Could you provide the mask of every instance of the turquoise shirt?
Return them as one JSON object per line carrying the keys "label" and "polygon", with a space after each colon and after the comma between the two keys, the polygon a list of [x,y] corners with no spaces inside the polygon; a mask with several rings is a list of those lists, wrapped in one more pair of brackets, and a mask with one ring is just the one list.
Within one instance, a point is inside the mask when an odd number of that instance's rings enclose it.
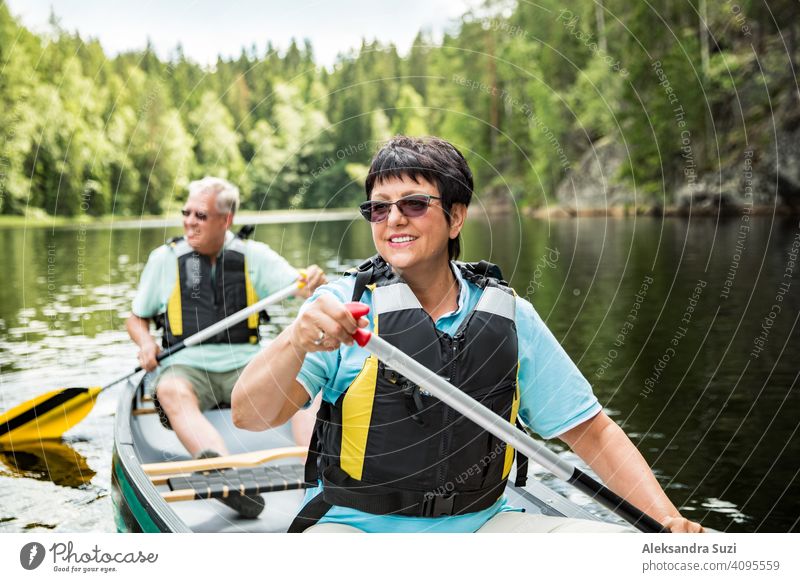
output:
{"label": "turquoise shirt", "polygon": [[[545,439],[553,438],[595,416],[602,409],[589,384],[528,301],[517,296],[515,321],[518,335],[520,400],[519,416],[523,423]],[[435,518],[375,515],[336,505],[319,521],[348,524],[368,532],[474,532],[493,516],[502,511],[514,510],[504,496],[490,508],[470,514]],[[369,354],[363,347],[346,345],[333,352],[315,352],[307,355],[297,378],[312,398],[321,391],[323,400],[334,404],[355,378]],[[462,278],[459,269],[453,269],[460,286],[457,310],[439,317],[435,325],[438,330],[453,336],[480,299],[481,289]],[[300,311],[323,293],[330,293],[343,302],[351,301],[355,277],[346,277],[317,289]],[[306,490],[305,503],[322,490],[318,487]],[[366,290],[360,301],[371,306],[371,292]],[[371,313],[367,318],[372,329]]]}
{"label": "turquoise shirt", "polygon": [[[177,280],[177,257],[168,245],[164,245],[155,249],[150,255],[142,273],[140,283],[132,304],[132,312],[139,317],[150,319],[166,311],[167,302]],[[286,260],[264,243],[253,241],[245,241],[245,254],[250,278],[259,300],[292,284],[298,277],[298,273]],[[186,365],[212,372],[226,372],[245,366],[260,348],[257,344],[208,344],[186,348],[162,361],[162,365]],[[228,231],[224,245],[226,248],[234,239],[234,235]]]}

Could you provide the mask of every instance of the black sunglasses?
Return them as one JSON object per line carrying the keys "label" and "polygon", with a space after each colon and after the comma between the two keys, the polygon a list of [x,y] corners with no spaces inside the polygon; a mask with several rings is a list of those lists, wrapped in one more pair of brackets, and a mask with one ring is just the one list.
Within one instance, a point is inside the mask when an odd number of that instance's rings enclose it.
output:
{"label": "black sunglasses", "polygon": [[202,222],[206,221],[208,218],[208,214],[204,212],[198,211],[194,211],[185,209],[181,209],[181,214],[185,217],[190,217],[194,213],[197,219]]}
{"label": "black sunglasses", "polygon": [[430,204],[431,200],[441,200],[441,198],[425,194],[413,194],[400,199],[395,202],[391,202],[376,200],[370,200],[360,204],[359,209],[363,217],[370,222],[377,223],[386,220],[390,214],[391,206],[395,205],[404,217],[413,218],[419,217],[425,214]]}

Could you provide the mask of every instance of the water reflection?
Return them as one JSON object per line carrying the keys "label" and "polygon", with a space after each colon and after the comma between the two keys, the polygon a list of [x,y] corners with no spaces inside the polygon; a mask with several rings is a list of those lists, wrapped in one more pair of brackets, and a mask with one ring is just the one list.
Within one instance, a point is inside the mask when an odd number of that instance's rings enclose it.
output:
{"label": "water reflection", "polygon": [[0,449],[0,462],[9,472],[11,476],[35,479],[41,481],[49,481],[60,486],[77,488],[89,483],[95,475],[95,471],[90,468],[85,457],[76,451],[65,442],[57,441],[41,441],[37,443],[28,443],[10,448]]}

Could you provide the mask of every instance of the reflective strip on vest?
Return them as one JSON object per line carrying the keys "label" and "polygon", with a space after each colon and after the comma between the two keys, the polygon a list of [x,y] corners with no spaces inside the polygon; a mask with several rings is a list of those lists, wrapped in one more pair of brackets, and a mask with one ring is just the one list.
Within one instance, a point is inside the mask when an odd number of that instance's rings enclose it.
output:
{"label": "reflective strip on vest", "polygon": [[224,250],[230,251],[232,250],[240,253],[244,255],[246,251],[246,242],[239,238],[235,238],[229,242],[226,236],[226,240],[228,243]]}
{"label": "reflective strip on vest", "polygon": [[513,321],[515,318],[516,301],[514,295],[499,288],[495,287],[485,287],[476,307],[476,311],[482,311],[507,318]]}
{"label": "reflective strip on vest", "polygon": [[420,309],[422,308],[418,300],[408,285],[404,283],[399,283],[390,285],[377,287],[373,291],[373,309],[376,314],[381,314],[410,309]]}
{"label": "reflective strip on vest", "polygon": [[170,244],[173,250],[173,251],[178,258],[184,255],[193,251],[192,246],[185,240],[183,239]]}

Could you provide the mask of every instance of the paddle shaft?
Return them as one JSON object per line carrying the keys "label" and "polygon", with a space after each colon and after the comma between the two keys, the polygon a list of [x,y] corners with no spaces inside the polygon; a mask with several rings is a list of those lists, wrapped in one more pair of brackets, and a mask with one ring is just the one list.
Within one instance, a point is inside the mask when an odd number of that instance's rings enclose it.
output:
{"label": "paddle shaft", "polygon": [[[642,531],[648,533],[665,533],[669,531],[654,519],[614,493],[609,489],[563,459],[492,411],[472,398],[426,367],[375,334],[359,329],[353,336],[357,343],[372,353],[382,362],[415,383],[453,409],[540,464],[557,477],[571,484],[603,505]],[[347,304],[353,313],[356,309]]]}
{"label": "paddle shaft", "polygon": [[[129,378],[144,369],[139,365],[136,369],[102,387],[75,387],[56,390],[19,405],[0,415],[0,443],[16,441],[60,438],[64,432],[79,422],[90,412],[99,393]],[[305,284],[305,280],[301,280],[220,321],[157,354],[156,359],[160,361],[187,347],[199,344],[233,325],[240,322],[264,309],[268,305],[278,302],[288,297]]]}
{"label": "paddle shaft", "polygon": [[[186,339],[163,350],[157,354],[156,359],[159,362],[187,347],[195,346],[255,314],[272,304],[277,303],[293,295],[297,289],[301,288],[302,283],[294,283],[281,290],[268,296],[248,307],[227,317],[187,338]],[[102,387],[101,391],[111,387],[127,379],[144,369],[139,365],[136,369]]]}

